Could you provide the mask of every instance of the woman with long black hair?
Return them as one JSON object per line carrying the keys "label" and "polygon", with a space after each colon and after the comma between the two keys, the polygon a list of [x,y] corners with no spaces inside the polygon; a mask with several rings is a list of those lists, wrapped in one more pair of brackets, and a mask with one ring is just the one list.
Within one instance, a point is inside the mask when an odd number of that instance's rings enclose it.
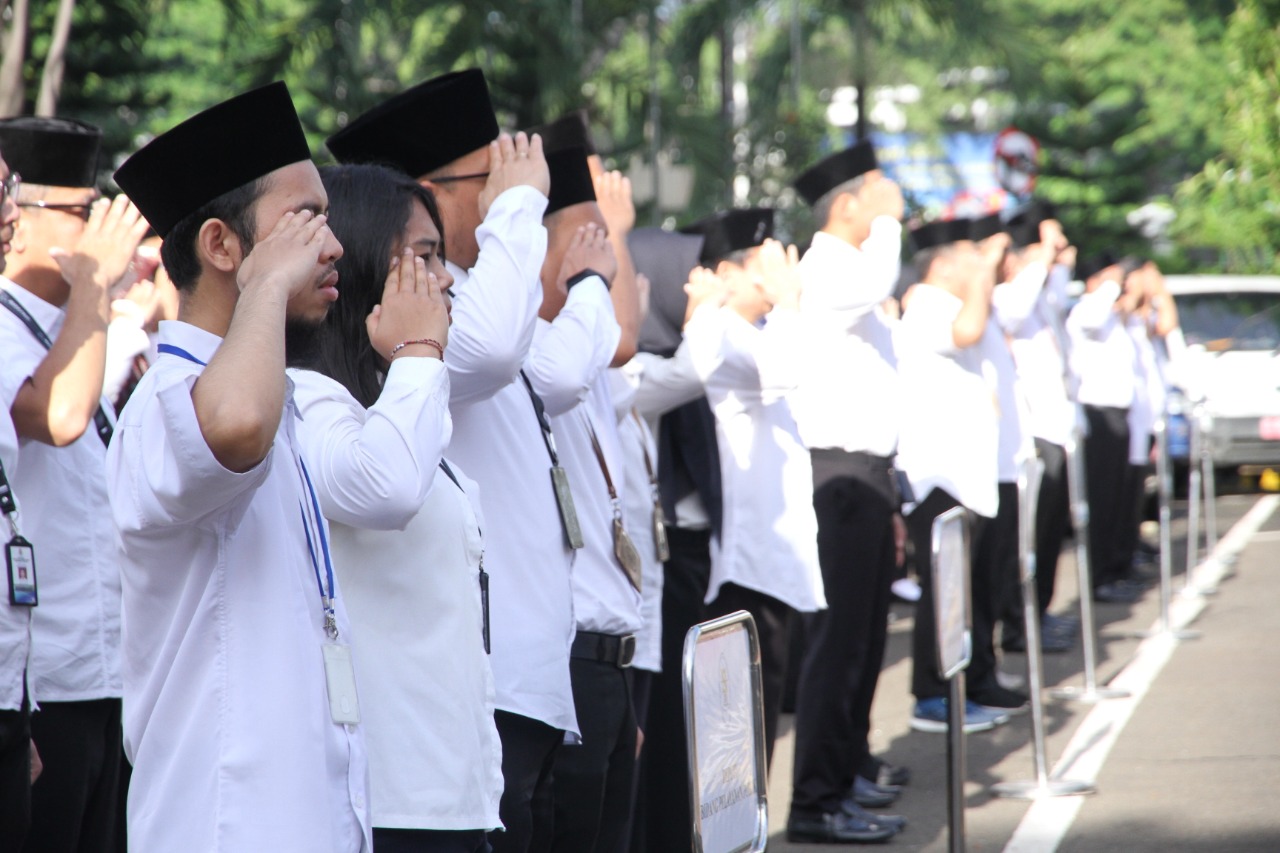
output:
{"label": "woman with long black hair", "polygon": [[484,572],[477,485],[442,457],[450,437],[449,380],[442,358],[447,341],[450,274],[443,267],[443,225],[432,193],[402,174],[377,166],[340,166],[321,170],[330,205],[330,223],[345,251],[338,263],[340,297],[320,328],[291,330],[290,372],[300,413],[299,439],[322,512],[330,521],[332,555],[352,625],[354,666],[359,684],[359,709],[369,751],[374,842],[377,853],[487,853],[487,830],[500,827],[501,749],[493,718],[493,686],[488,659],[487,577]]}

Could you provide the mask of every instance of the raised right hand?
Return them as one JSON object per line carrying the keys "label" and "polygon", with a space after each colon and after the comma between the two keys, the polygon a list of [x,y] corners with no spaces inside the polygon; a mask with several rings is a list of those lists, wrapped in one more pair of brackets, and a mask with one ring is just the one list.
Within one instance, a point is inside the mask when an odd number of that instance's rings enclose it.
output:
{"label": "raised right hand", "polygon": [[120,195],[113,200],[100,199],[92,205],[89,220],[73,251],[53,247],[50,252],[67,282],[73,286],[84,285],[107,289],[116,283],[126,272],[148,226],[138,210],[126,196]]}
{"label": "raised right hand", "polygon": [[259,241],[245,258],[236,277],[241,291],[259,287],[279,287],[288,297],[316,284],[319,258],[330,233],[325,215],[314,215],[308,209],[299,212],[287,211],[265,238]]}
{"label": "raised right hand", "polygon": [[[394,259],[385,284],[382,299],[366,320],[366,327],[373,349],[386,360],[391,361],[391,350],[399,344],[408,341],[430,339],[438,342],[442,348],[447,345],[449,314],[437,276],[428,272],[423,258],[415,257],[411,248],[406,248],[400,256]],[[405,355],[438,355],[434,349],[425,345],[414,345],[399,351]]]}
{"label": "raised right hand", "polygon": [[592,222],[579,228],[573,237],[562,262],[557,281],[562,285],[570,278],[587,269],[591,269],[603,276],[607,282],[611,282],[617,273],[618,264],[616,256],[604,230]]}
{"label": "raised right hand", "polygon": [[882,215],[898,221],[902,220],[905,206],[902,191],[898,184],[887,177],[880,176],[868,179],[859,196],[860,201],[866,206],[869,214],[868,221]]}
{"label": "raised right hand", "polygon": [[708,304],[718,306],[724,305],[729,295],[729,285],[709,268],[697,267],[690,272],[689,281],[685,284],[684,289],[688,297],[685,316],[686,325],[700,306]]}
{"label": "raised right hand", "polygon": [[523,185],[531,186],[545,196],[550,192],[550,174],[543,152],[542,139],[537,133],[530,140],[522,131],[513,138],[507,134],[502,134],[489,145],[490,163],[489,176],[479,196],[479,210],[481,218],[485,217],[494,200],[508,189]]}

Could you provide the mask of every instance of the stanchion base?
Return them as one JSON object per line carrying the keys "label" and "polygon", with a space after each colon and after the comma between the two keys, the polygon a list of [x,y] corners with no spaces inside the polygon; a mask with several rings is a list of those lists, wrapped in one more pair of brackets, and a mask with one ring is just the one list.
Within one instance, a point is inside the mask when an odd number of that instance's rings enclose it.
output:
{"label": "stanchion base", "polygon": [[1159,629],[1125,632],[1116,636],[1134,639],[1149,639],[1166,636],[1179,641],[1200,639],[1202,632],[1195,630],[1183,629],[1173,630],[1158,628]]}
{"label": "stanchion base", "polygon": [[1047,780],[1042,783],[1031,779],[993,784],[989,790],[996,797],[1027,800],[1035,800],[1067,796],[1089,795],[1096,793],[1096,786],[1082,781],[1070,780]]}
{"label": "stanchion base", "polygon": [[1097,687],[1091,688],[1071,686],[1052,688],[1048,690],[1049,695],[1055,698],[1064,699],[1091,704],[1106,700],[1128,698],[1132,695],[1130,691],[1117,688],[1105,687]]}
{"label": "stanchion base", "polygon": [[1205,587],[1197,586],[1188,586],[1183,588],[1179,591],[1178,595],[1184,598],[1193,599],[1197,598],[1210,597],[1217,595],[1219,591],[1216,586]]}

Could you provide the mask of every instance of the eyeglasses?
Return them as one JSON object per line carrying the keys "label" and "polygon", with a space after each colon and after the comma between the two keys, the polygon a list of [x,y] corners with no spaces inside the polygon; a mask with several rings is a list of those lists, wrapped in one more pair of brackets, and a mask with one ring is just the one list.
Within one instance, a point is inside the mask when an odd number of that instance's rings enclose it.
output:
{"label": "eyeglasses", "polygon": [[491,173],[487,172],[472,173],[459,175],[445,176],[430,179],[433,184],[450,183],[464,180],[475,179],[487,179]]}
{"label": "eyeglasses", "polygon": [[22,182],[21,176],[16,172],[11,172],[5,180],[0,185],[0,206],[8,199],[14,199],[16,204],[17,194]]}
{"label": "eyeglasses", "polygon": [[92,209],[92,204],[69,204],[49,203],[44,201],[18,202],[19,208],[35,208],[68,213],[73,215],[85,221],[89,220]]}

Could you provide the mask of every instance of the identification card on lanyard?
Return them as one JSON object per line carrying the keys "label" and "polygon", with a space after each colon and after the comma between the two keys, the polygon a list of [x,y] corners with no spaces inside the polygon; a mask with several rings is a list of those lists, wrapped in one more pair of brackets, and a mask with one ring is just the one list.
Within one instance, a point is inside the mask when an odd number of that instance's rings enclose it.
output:
{"label": "identification card on lanyard", "polygon": [[552,463],[550,472],[553,489],[567,543],[571,549],[582,549],[585,543],[574,503],[567,473],[559,463],[549,419],[542,401],[533,388],[523,369],[520,374],[531,398],[548,453]]}
{"label": "identification card on lanyard", "polygon": [[613,531],[614,553],[630,584],[639,592],[642,587],[642,559],[631,538],[625,529],[620,499],[612,480],[604,454],[593,426],[588,419],[587,423],[594,452],[606,484],[613,509]]}
{"label": "identification card on lanyard", "polygon": [[[300,456],[295,457],[309,500],[310,514],[305,502],[300,501],[300,509],[308,550],[320,594],[326,639],[321,645],[331,718],[335,724],[353,725],[361,722],[351,649],[348,645],[339,641],[335,610],[336,588],[330,552],[317,498],[306,467]],[[318,542],[324,565],[323,575],[315,547]]]}
{"label": "identification card on lanyard", "polygon": [[[479,562],[479,569],[478,574],[482,613],[482,634],[483,646],[486,654],[491,654],[490,611],[489,594],[489,576],[484,569],[484,553],[482,544]],[[443,457],[439,464],[440,469],[445,473],[458,489],[466,498],[466,493],[457,477]],[[481,540],[483,535],[481,530]]]}
{"label": "identification card on lanyard", "polygon": [[652,529],[656,559],[660,562],[667,562],[670,558],[670,551],[665,514],[661,503],[659,485],[648,447],[648,431],[637,409],[633,406],[631,413],[640,430],[641,446],[654,504],[652,516]]}
{"label": "identification card on lanyard", "polygon": [[0,462],[0,511],[9,522],[12,536],[5,549],[10,604],[14,606],[34,607],[38,605],[38,593],[34,549],[30,542],[21,535],[17,520],[17,505],[6,472]]}

